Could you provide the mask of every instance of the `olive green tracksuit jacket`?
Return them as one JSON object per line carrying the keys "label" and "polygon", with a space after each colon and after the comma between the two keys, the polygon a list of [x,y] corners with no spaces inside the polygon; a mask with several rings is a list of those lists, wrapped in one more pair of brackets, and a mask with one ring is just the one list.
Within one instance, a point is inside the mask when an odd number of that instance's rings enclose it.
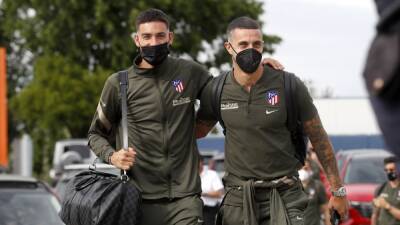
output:
{"label": "olive green tracksuit jacket", "polygon": [[[198,99],[203,88],[210,78],[209,73],[201,66],[194,62],[176,58],[168,57],[162,64],[152,69],[141,69],[136,66],[141,58],[136,58],[134,65],[128,69],[128,75],[129,85],[127,94],[129,146],[136,150],[136,162],[129,172],[141,191],[144,199],[178,198],[201,193],[201,189],[198,168],[198,152],[194,130],[195,122],[194,102]],[[107,163],[110,153],[121,148],[122,144],[122,135],[120,123],[121,115],[121,104],[119,80],[117,73],[110,76],[106,82],[101,95],[100,100],[89,131],[89,145],[96,154]],[[116,136],[116,148],[111,144]]]}

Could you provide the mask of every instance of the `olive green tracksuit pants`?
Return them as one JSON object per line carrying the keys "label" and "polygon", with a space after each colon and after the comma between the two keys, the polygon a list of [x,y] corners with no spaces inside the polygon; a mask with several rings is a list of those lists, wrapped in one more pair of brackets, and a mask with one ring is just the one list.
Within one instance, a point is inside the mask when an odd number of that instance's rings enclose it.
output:
{"label": "olive green tracksuit pants", "polygon": [[228,225],[304,225],[304,212],[308,204],[308,198],[303,189],[301,182],[296,178],[285,179],[285,182],[240,181],[234,178],[234,181],[228,179],[226,186],[227,193],[220,209],[217,220],[217,224]]}
{"label": "olive green tracksuit pants", "polygon": [[140,225],[203,225],[203,217],[202,213],[203,203],[201,199],[198,195],[193,195],[187,197],[181,198],[169,199],[143,200],[141,208],[142,208],[142,215]]}

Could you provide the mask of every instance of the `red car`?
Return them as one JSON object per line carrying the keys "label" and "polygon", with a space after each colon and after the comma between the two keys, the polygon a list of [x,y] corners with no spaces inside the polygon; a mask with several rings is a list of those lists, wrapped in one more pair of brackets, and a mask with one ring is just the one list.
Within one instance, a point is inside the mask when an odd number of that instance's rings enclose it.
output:
{"label": "red car", "polygon": [[383,169],[384,168],[383,159],[392,155],[388,151],[380,149],[370,149],[366,150],[358,149],[354,150],[339,151],[336,155],[340,175],[347,190],[347,197],[350,203],[349,214],[349,219],[341,224],[344,225],[367,225],[371,224],[370,219],[372,212],[372,200],[374,197],[375,189],[382,183],[386,181],[386,175]]}

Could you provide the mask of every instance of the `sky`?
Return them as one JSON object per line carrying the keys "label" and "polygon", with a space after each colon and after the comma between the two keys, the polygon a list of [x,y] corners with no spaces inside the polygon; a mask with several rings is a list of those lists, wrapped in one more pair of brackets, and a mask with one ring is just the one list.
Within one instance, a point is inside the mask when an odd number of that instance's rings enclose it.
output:
{"label": "sky", "polygon": [[377,15],[373,0],[263,0],[265,13],[259,18],[264,22],[263,31],[268,34],[274,34],[279,36],[284,40],[276,47],[276,51],[272,57],[278,60],[285,66],[285,70],[294,73],[304,80],[312,80],[314,86],[317,90],[317,94],[321,94],[324,89],[328,88],[332,89],[334,97],[363,97],[367,96],[362,78],[362,73],[369,45],[375,34],[375,25],[377,21]]}

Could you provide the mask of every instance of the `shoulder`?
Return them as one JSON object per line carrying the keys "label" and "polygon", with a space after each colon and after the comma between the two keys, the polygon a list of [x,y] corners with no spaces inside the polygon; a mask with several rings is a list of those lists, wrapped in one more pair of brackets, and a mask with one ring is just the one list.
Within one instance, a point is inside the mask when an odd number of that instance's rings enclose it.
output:
{"label": "shoulder", "polygon": [[264,65],[264,69],[263,76],[267,76],[271,79],[275,79],[278,78],[282,80],[283,80],[284,74],[285,76],[286,71],[281,70],[277,70],[268,65]]}
{"label": "shoulder", "polygon": [[119,86],[119,81],[118,72],[112,74],[106,79],[105,86],[105,87],[112,88],[118,88]]}
{"label": "shoulder", "polygon": [[169,59],[171,62],[171,63],[173,66],[177,66],[189,69],[194,70],[202,71],[208,73],[206,67],[200,64],[199,63],[189,59],[179,58],[174,57],[170,57]]}
{"label": "shoulder", "polygon": [[[116,72],[112,74],[107,78],[106,83],[106,84],[111,85],[115,87],[119,87],[119,82],[120,84],[119,77],[119,72],[124,71],[122,70],[117,72]],[[126,69],[128,72],[128,77],[130,78],[137,75],[133,72],[133,68],[132,66]]]}

